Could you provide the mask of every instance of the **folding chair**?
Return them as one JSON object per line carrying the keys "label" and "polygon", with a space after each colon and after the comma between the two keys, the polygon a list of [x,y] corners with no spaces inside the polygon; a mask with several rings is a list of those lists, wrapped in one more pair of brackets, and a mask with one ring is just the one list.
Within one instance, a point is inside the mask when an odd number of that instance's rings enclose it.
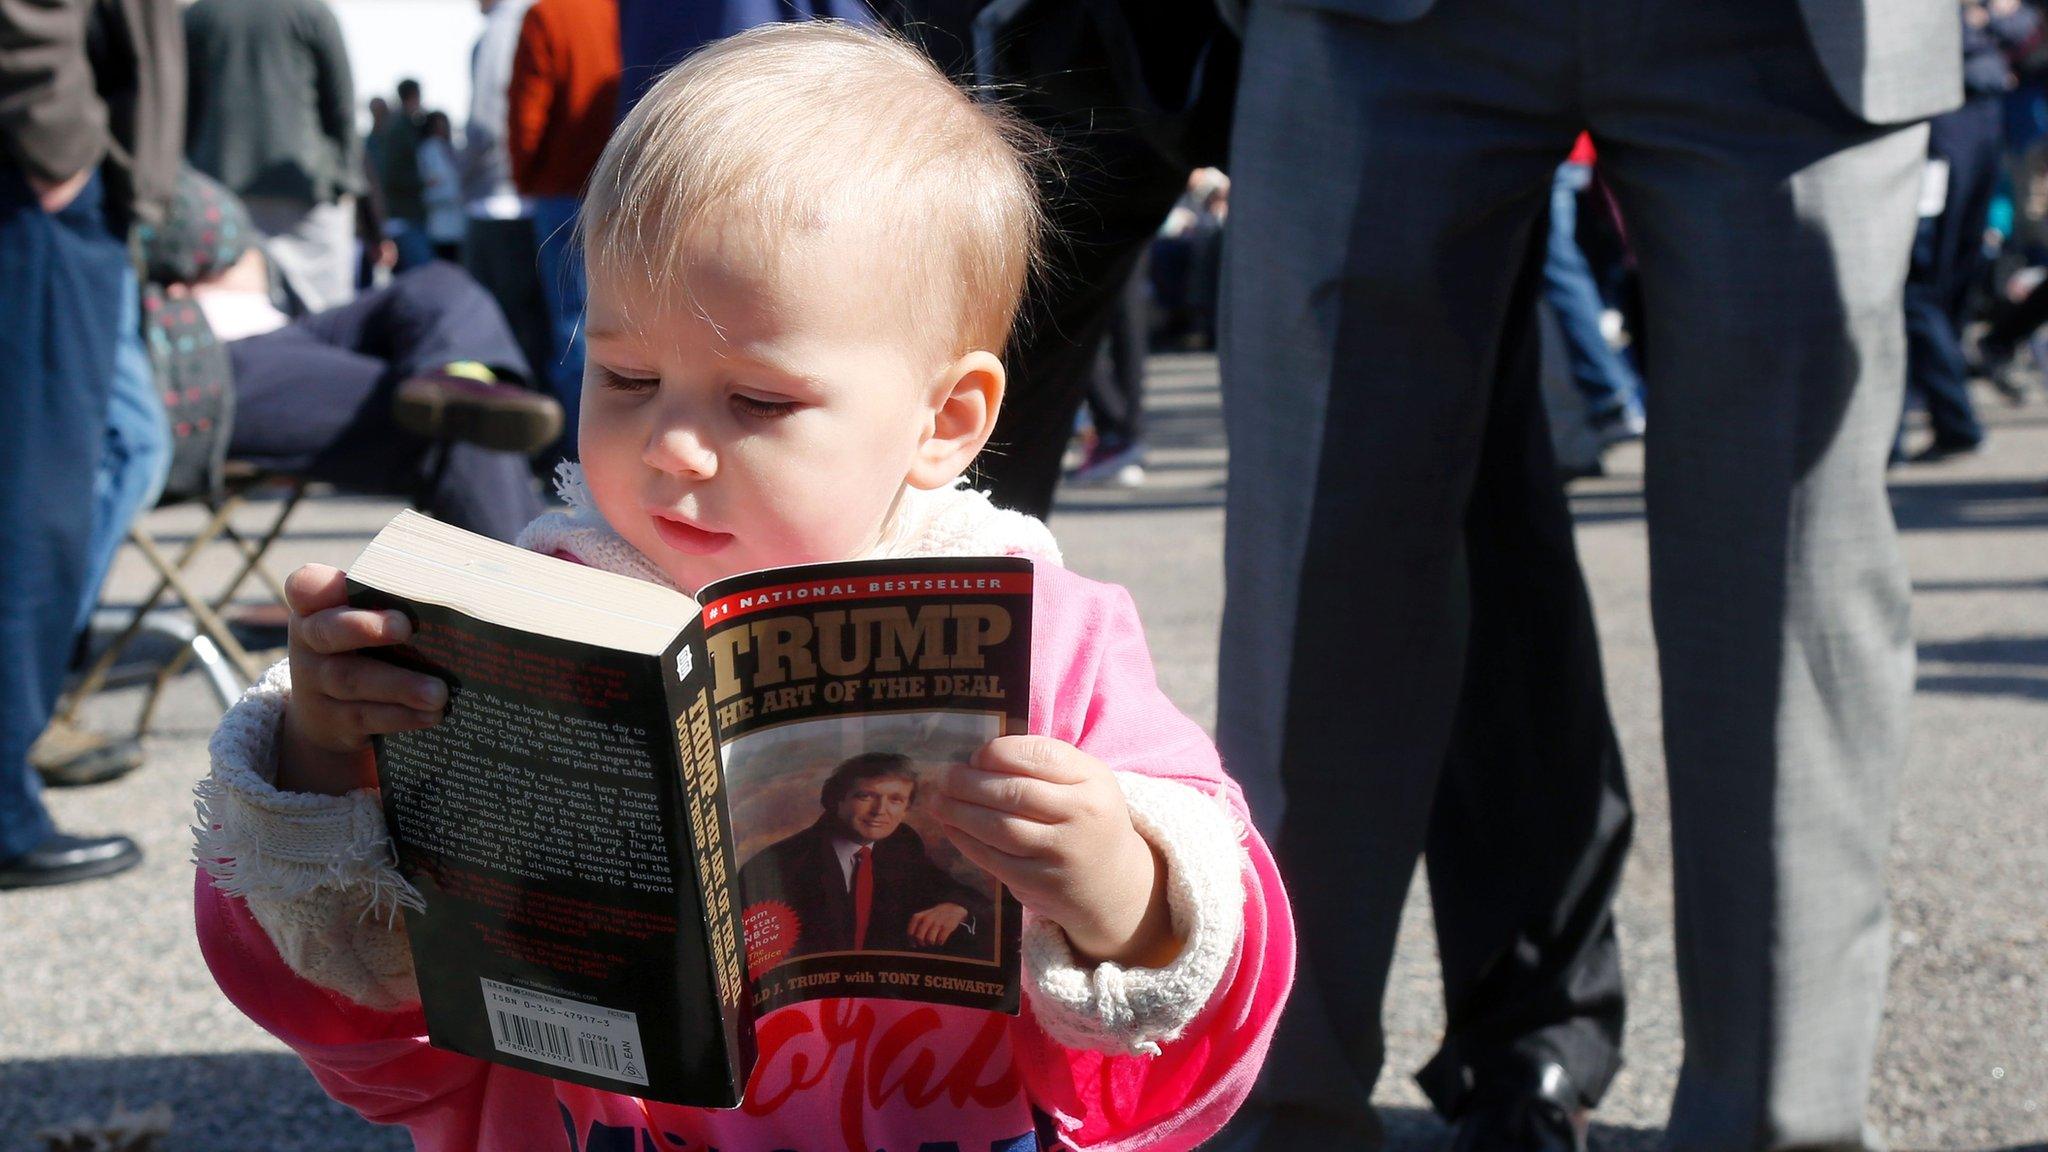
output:
{"label": "folding chair", "polygon": [[[121,659],[145,633],[167,638],[178,646],[176,654],[155,669],[133,735],[146,734],[165,688],[196,659],[224,709],[263,673],[268,659],[249,653],[222,614],[254,576],[279,607],[285,600],[282,580],[263,561],[268,550],[283,534],[292,514],[314,483],[305,478],[226,460],[235,409],[232,369],[225,347],[215,339],[196,303],[153,286],[144,288],[144,329],[174,434],[172,465],[158,507],[193,504],[207,509],[207,522],[173,553],[153,537],[143,517],[130,527],[126,537],[157,576],[154,588],[134,610],[104,608],[94,614],[93,630],[117,633],[58,704],[55,721],[74,725],[83,702],[114,680]],[[560,413],[537,426],[529,412],[503,410],[503,401],[464,392],[477,386],[454,377],[415,397],[417,407],[434,408],[435,428],[414,430],[433,444],[413,500],[424,507],[447,465],[453,442],[466,441],[502,450],[534,451],[560,431]],[[233,576],[209,597],[194,580],[197,561],[214,544],[233,548],[241,560]],[[259,495],[278,493],[277,508],[253,531],[235,528],[233,518]],[[422,376],[405,387],[433,383]]]}
{"label": "folding chair", "polygon": [[[119,630],[58,703],[56,720],[75,723],[83,702],[111,683],[122,658],[145,633],[167,638],[178,646],[175,655],[155,669],[134,730],[138,738],[148,730],[165,687],[196,659],[224,709],[263,673],[265,662],[248,651],[221,615],[253,575],[280,605],[284,600],[283,582],[264,562],[264,554],[279,538],[310,484],[304,479],[226,461],[234,408],[232,370],[224,347],[211,334],[196,304],[153,285],[143,288],[145,336],[174,433],[171,469],[157,508],[195,503],[208,511],[207,521],[173,553],[157,541],[139,516],[126,537],[154,572],[156,585],[135,609],[102,608],[93,613],[93,631]],[[217,543],[235,549],[242,563],[231,579],[209,597],[195,584],[193,569],[204,551]],[[278,508],[253,532],[236,528],[232,519],[260,494],[278,493]]]}
{"label": "folding chair", "polygon": [[[175,553],[165,550],[139,518],[126,537],[155,573],[156,585],[134,610],[102,608],[93,614],[94,631],[120,629],[66,695],[55,713],[60,720],[73,721],[82,702],[109,684],[122,657],[146,633],[165,638],[179,645],[176,655],[156,669],[136,722],[135,736],[146,734],[164,689],[196,659],[224,709],[263,673],[267,661],[249,652],[222,614],[254,575],[279,604],[283,603],[282,581],[262,560],[267,550],[282,534],[289,518],[310,486],[306,480],[231,464],[220,492],[200,498],[210,517]],[[209,597],[194,585],[191,570],[204,549],[219,542],[238,551],[242,564],[230,581]],[[230,519],[258,493],[278,489],[279,501],[275,511],[254,534],[236,528]],[[159,608],[169,598],[177,607]]]}

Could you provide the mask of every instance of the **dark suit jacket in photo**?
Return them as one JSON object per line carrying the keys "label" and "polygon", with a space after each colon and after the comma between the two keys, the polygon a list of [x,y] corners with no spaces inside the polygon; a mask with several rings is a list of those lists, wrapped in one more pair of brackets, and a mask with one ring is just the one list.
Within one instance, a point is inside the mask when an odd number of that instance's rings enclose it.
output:
{"label": "dark suit jacket in photo", "polygon": [[[918,833],[907,824],[873,845],[874,884],[866,951],[922,951],[957,957],[993,956],[993,923],[989,896],[961,883],[931,860]],[[822,816],[813,825],[760,851],[741,868],[742,896],[747,909],[771,900],[785,905],[797,918],[797,937],[788,956],[854,950],[854,902],[834,847],[835,827],[829,816]],[[914,944],[907,933],[910,919],[914,914],[946,901],[966,907],[970,916],[942,946],[924,947]]]}

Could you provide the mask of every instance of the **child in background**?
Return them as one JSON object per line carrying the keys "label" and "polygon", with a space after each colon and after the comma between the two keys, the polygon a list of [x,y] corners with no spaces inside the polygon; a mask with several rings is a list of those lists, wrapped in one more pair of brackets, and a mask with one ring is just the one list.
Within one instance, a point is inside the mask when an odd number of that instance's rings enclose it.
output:
{"label": "child in background", "polygon": [[331,1094],[373,1121],[407,1125],[420,1149],[721,1148],[724,1152],[1193,1147],[1216,1132],[1252,1086],[1292,976],[1292,933],[1278,876],[1208,738],[1161,694],[1129,594],[1066,572],[1048,530],[958,482],[991,431],[1003,392],[1005,346],[1041,228],[1024,128],[960,92],[910,46],[831,22],[774,25],[713,44],[664,77],[618,129],[593,177],[582,223],[590,288],[580,466],[562,470],[567,507],[530,524],[522,545],[693,592],[714,578],[761,567],[864,557],[1017,554],[1037,559],[1030,735],[999,738],[936,783],[933,812],[962,853],[1009,885],[1026,908],[1023,1013],[1017,1017],[893,1000],[824,1000],[784,1007],[759,1019],[760,1057],[741,1108],[719,1112],[670,1106],[556,1081],[428,1047],[397,905],[417,898],[394,869],[377,801],[370,736],[437,723],[446,688],[362,651],[408,638],[403,616],[347,608],[341,571],[310,565],[291,577],[291,655],[223,719],[200,795],[198,930],[213,974],[236,1005],[296,1050]]}

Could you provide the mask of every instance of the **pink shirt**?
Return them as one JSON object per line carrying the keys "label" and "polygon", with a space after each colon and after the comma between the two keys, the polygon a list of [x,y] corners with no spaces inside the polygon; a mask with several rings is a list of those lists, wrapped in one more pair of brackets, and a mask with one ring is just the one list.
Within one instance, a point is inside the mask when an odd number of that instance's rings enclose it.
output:
{"label": "pink shirt", "polygon": [[1034,1023],[1029,1003],[1017,1018],[963,1009],[864,998],[811,1002],[771,1012],[757,1023],[760,1056],[740,1109],[716,1111],[676,1107],[565,1083],[429,1047],[419,1011],[377,1012],[316,987],[291,972],[240,900],[222,895],[201,871],[195,909],[202,949],[221,987],[238,1008],[297,1051],[329,1094],[375,1122],[406,1125],[422,1152],[493,1149],[767,1152],[909,1152],[931,1144],[967,1152],[1029,1152],[1050,1147],[1170,1150],[1191,1148],[1216,1132],[1249,1092],[1292,979],[1294,944],[1286,899],[1270,854],[1251,827],[1240,790],[1224,775],[1209,737],[1160,693],[1134,605],[1126,592],[1041,561],[1035,578],[1030,732],[1072,743],[1119,771],[1173,779],[1224,799],[1246,830],[1244,926],[1235,957],[1202,1013],[1156,1057],[1111,1055],[1063,1048]]}

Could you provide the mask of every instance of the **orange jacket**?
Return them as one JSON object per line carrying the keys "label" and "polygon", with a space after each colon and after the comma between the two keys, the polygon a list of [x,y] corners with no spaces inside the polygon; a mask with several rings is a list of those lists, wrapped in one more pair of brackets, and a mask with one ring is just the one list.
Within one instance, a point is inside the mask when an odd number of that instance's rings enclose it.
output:
{"label": "orange jacket", "polygon": [[621,61],[616,0],[539,0],[524,16],[508,92],[507,139],[515,185],[526,196],[579,196],[609,137],[616,117]]}

